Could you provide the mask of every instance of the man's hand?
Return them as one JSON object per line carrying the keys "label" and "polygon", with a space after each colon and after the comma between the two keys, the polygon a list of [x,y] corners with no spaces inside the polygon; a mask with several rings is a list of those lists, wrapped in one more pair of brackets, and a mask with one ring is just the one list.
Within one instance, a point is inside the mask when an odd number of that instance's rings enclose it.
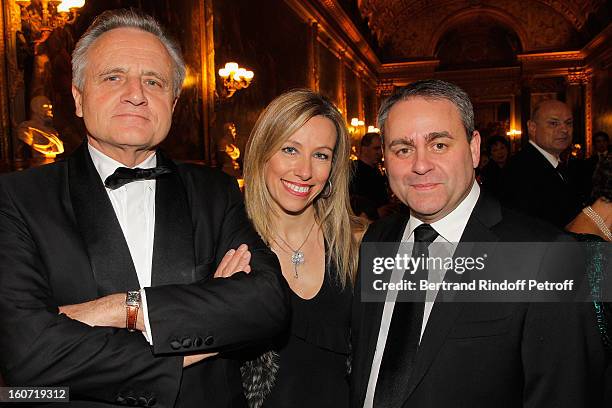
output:
{"label": "man's hand", "polygon": [[125,307],[125,293],[120,293],[109,295],[95,300],[78,304],[60,306],[59,311],[72,319],[77,320],[90,326],[102,326],[124,328],[126,316]]}
{"label": "man's hand", "polygon": [[251,271],[250,264],[251,254],[246,244],[242,244],[236,250],[232,249],[227,252],[218,266],[214,276],[216,278],[223,278],[228,277],[238,272],[242,271],[248,273]]}
{"label": "man's hand", "polygon": [[[94,300],[78,304],[60,306],[59,311],[72,319],[77,320],[90,326],[101,326],[121,328],[125,328],[126,320],[125,297],[125,293],[117,293]],[[235,273],[242,271],[248,273],[251,271],[250,264],[251,254],[246,244],[242,244],[235,250],[233,249],[228,251],[221,261],[215,273],[214,278],[220,278],[229,277]],[[136,328],[141,331],[144,331],[144,322],[142,310],[139,310]],[[191,359],[189,364],[196,362]],[[196,360],[200,361],[203,357]]]}
{"label": "man's hand", "polygon": [[[120,293],[107,296],[91,301],[78,304],[62,306],[59,308],[61,313],[65,314],[72,319],[80,321],[91,326],[105,326],[122,328],[125,327],[125,294]],[[183,367],[187,367],[203,360],[217,355],[219,353],[214,353],[198,354],[185,356],[183,362]],[[121,311],[120,316],[112,317],[114,311]]]}

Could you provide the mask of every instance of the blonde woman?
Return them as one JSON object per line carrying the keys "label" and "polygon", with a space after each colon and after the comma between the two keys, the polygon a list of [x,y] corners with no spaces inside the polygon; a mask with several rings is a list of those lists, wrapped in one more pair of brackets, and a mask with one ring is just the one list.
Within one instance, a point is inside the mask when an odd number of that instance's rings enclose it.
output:
{"label": "blonde woman", "polygon": [[289,332],[273,344],[275,380],[262,384],[256,381],[245,388],[251,406],[276,407],[348,407],[348,374],[350,305],[358,258],[358,243],[355,236],[362,228],[351,213],[348,194],[350,142],[342,116],[329,100],[309,90],[294,90],[277,97],[261,114],[252,132],[247,146],[244,167],[246,208],[256,230],[277,255],[292,294],[292,323]]}

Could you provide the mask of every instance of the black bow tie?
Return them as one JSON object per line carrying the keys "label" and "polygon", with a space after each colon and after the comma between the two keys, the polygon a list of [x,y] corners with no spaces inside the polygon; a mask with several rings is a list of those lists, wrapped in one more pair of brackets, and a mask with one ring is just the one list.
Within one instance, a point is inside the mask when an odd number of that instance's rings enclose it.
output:
{"label": "black bow tie", "polygon": [[167,166],[157,166],[157,167],[145,169],[120,167],[116,169],[114,173],[106,178],[104,185],[113,190],[121,187],[124,185],[137,180],[149,180],[154,179],[162,175],[172,173],[172,169]]}

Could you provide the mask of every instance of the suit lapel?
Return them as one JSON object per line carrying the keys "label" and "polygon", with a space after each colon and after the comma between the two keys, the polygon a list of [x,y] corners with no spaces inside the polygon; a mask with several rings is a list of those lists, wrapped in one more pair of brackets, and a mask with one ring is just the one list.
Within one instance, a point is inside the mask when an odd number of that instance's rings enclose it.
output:
{"label": "suit lapel", "polygon": [[[463,303],[453,301],[457,294],[452,292],[448,292],[444,302],[435,302],[426,326],[417,354],[414,369],[407,386],[405,401],[412,394],[425,375],[445,341],[448,334],[454,325],[463,308]],[[496,242],[500,239],[489,228],[501,221],[501,209],[498,202],[483,191],[469,219],[458,246],[453,257],[464,257],[473,256],[474,242]],[[465,279],[468,275],[456,274],[449,270],[445,276],[445,281],[452,280],[455,276],[460,276],[460,280]]]}
{"label": "suit lapel", "polygon": [[526,148],[530,156],[532,162],[537,164],[540,169],[539,171],[534,171],[534,176],[536,176],[555,183],[559,185],[559,189],[565,187],[567,183],[567,180],[563,178],[560,172],[530,143],[524,148]]}
{"label": "suit lapel", "polygon": [[98,287],[98,294],[102,296],[113,293],[139,289],[139,283],[129,250],[119,223],[109,198],[98,173],[94,166],[85,141],[68,160],[69,187],[71,200],[77,223],[89,255],[92,271]]}
{"label": "suit lapel", "polygon": [[173,173],[156,179],[155,216],[155,226],[151,281],[153,286],[176,283],[189,283],[195,280],[194,274],[195,266],[193,230],[189,207],[185,188],[180,176],[177,166],[162,153],[158,151],[157,158],[158,165],[167,165],[173,169]]}

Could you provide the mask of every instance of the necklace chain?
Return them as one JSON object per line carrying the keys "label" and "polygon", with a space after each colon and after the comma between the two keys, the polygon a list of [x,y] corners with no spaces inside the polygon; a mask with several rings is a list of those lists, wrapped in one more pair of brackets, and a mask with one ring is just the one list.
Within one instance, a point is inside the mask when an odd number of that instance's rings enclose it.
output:
{"label": "necklace chain", "polygon": [[291,261],[294,266],[294,275],[297,280],[298,276],[298,266],[305,263],[305,254],[301,249],[307,241],[316,223],[316,219],[312,224],[305,238],[299,247],[295,249],[290,245],[277,233],[276,235],[287,248],[289,248],[290,252],[283,248],[282,247],[277,240],[273,238],[273,240],[278,246],[286,252],[291,253]]}
{"label": "necklace chain", "polygon": [[582,210],[584,214],[588,216],[596,225],[604,235],[608,241],[612,241],[612,233],[605,223],[602,217],[594,210],[593,210],[591,206],[587,206]]}

